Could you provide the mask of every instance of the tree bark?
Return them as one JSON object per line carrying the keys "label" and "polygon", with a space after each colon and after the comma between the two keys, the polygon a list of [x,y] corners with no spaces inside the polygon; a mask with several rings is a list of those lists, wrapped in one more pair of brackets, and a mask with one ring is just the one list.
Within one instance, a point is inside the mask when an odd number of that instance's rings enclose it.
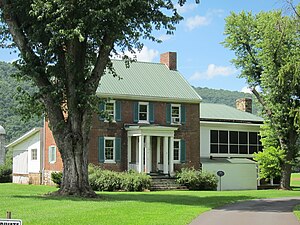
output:
{"label": "tree bark", "polygon": [[53,133],[56,143],[61,155],[63,164],[63,178],[60,189],[54,194],[69,196],[70,195],[85,197],[96,197],[95,192],[91,188],[89,184],[88,177],[88,146],[90,130],[91,126],[90,121],[91,117],[91,113],[88,113],[88,115],[81,115],[77,111],[78,115],[74,117],[82,117],[82,120],[74,122],[77,124],[70,125],[70,120],[64,124],[65,128],[62,133],[61,130],[55,131],[57,130],[53,129]]}
{"label": "tree bark", "polygon": [[289,140],[287,141],[282,140],[284,139],[280,139],[280,143],[281,147],[285,152],[286,155],[284,160],[282,164],[282,170],[280,184],[280,188],[285,190],[289,190],[291,189],[290,185],[290,181],[292,169],[292,163],[295,157],[296,150],[297,136],[297,132],[295,131],[290,131],[288,137],[289,135]]}

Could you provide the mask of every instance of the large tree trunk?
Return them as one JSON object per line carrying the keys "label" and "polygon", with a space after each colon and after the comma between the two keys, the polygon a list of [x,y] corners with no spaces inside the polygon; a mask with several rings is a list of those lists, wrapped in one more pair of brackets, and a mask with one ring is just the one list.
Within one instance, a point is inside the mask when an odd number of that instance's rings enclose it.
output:
{"label": "large tree trunk", "polygon": [[289,137],[288,140],[284,141],[283,139],[280,139],[280,143],[281,147],[285,152],[286,155],[282,165],[282,170],[281,174],[280,187],[282,189],[289,190],[291,189],[290,185],[290,181],[292,169],[292,164],[295,157],[297,146],[296,148],[297,138],[297,132],[295,131],[290,131],[288,137]]}
{"label": "large tree trunk", "polygon": [[61,186],[57,193],[60,195],[73,195],[85,197],[95,197],[96,195],[94,191],[90,187],[88,179],[88,165],[87,154],[88,152],[87,145],[83,143],[82,136],[85,136],[87,134],[81,134],[77,133],[77,135],[71,134],[64,139],[65,143],[64,144],[64,148],[61,152],[63,164],[63,178]]}
{"label": "large tree trunk", "polygon": [[[53,135],[62,158],[63,166],[63,179],[59,190],[54,194],[63,195],[72,195],[84,197],[94,197],[96,196],[95,192],[91,189],[88,179],[88,148],[89,138],[91,127],[92,110],[87,108],[87,109],[83,111],[79,110],[70,110],[62,121],[52,119],[57,123],[51,125]],[[55,116],[52,113],[51,116]]]}

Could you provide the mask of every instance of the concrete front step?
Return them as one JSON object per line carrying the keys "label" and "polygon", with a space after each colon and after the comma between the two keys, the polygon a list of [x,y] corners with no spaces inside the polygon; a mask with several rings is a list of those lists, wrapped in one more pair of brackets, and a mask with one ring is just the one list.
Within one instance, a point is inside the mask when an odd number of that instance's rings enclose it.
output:
{"label": "concrete front step", "polygon": [[176,178],[174,178],[163,176],[152,176],[152,181],[151,190],[156,190],[154,191],[163,190],[187,190],[187,188],[186,187],[181,185],[176,182]]}

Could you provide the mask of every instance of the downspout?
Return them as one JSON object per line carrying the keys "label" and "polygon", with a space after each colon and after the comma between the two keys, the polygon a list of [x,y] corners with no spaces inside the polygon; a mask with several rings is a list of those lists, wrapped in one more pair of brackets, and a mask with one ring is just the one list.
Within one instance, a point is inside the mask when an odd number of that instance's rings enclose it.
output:
{"label": "downspout", "polygon": [[45,148],[46,136],[45,121],[45,115],[44,118],[42,132],[42,136],[41,151],[41,156],[42,160],[41,161],[42,175],[42,179],[41,184],[45,184],[44,181],[45,163]]}

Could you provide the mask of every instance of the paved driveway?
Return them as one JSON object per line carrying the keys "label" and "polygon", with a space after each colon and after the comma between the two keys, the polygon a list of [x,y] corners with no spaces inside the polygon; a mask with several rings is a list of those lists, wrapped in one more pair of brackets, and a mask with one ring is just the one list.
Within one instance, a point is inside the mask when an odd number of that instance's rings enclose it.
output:
{"label": "paved driveway", "polygon": [[228,205],[206,212],[202,214],[194,220],[192,222],[190,225],[300,225],[300,223],[294,215],[292,211],[294,206],[300,204],[300,197],[292,197],[290,198],[264,199],[258,200],[244,201]]}

